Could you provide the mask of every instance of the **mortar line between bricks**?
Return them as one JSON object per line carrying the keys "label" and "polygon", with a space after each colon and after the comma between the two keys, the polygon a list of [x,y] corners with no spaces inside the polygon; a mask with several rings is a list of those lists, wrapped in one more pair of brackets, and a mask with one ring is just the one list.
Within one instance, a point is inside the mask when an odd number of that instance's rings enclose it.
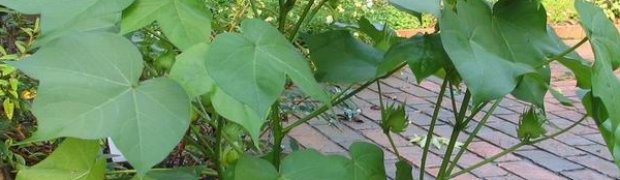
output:
{"label": "mortar line between bricks", "polygon": [[[583,165],[583,164],[570,160],[565,157],[573,157],[571,156],[562,156],[536,145],[532,145],[538,150],[549,153],[559,158],[578,164]],[[555,173],[556,172],[539,164],[524,156],[520,155],[516,153],[511,153],[514,155],[521,158],[526,160],[542,168],[551,172]],[[518,139],[511,135],[502,131],[502,130],[486,125],[485,127],[496,131],[518,140]],[[396,89],[413,96],[417,97],[417,96],[409,92],[400,89],[384,82],[381,84],[390,87]],[[598,155],[587,151],[584,151],[580,149],[575,149],[583,153],[589,154],[604,159]],[[422,88],[438,95],[438,93],[418,85],[408,83],[411,85],[413,85],[419,88]],[[496,146],[499,146],[479,136],[475,136],[479,139],[486,142]],[[506,121],[512,124],[516,125],[515,123],[508,121],[503,118],[493,115],[493,117],[501,119]],[[358,97],[358,98],[370,104],[375,105],[375,104],[365,99]],[[448,121],[442,120],[440,120],[453,127],[452,123]],[[553,138],[562,144],[569,146],[571,146],[562,141]],[[442,109],[452,112],[452,110],[445,107],[441,106]],[[475,154],[480,157],[485,158],[474,152],[467,150],[469,152]],[[425,98],[423,98],[426,102],[435,103],[430,101]],[[558,116],[558,117],[574,122],[571,120],[563,117]],[[379,93],[369,88],[369,90],[377,94]],[[504,107],[506,109],[515,112],[513,109],[508,108]],[[395,101],[399,102],[403,102],[402,100],[396,99]],[[584,165],[585,168],[595,170],[589,167]],[[417,108],[407,105],[411,108],[418,110]],[[595,171],[604,175],[604,173],[599,171]],[[425,111],[421,114],[428,115]],[[382,96],[389,97],[383,93]],[[467,135],[466,131],[462,131]],[[564,174],[560,176],[566,177]],[[426,130],[425,128],[421,127],[421,128]],[[369,119],[371,118],[364,116]]]}

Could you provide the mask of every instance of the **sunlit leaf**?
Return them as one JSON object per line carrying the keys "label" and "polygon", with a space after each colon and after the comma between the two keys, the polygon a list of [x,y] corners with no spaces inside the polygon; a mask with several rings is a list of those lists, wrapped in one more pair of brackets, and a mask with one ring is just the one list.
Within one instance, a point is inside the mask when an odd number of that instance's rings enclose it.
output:
{"label": "sunlit leaf", "polygon": [[588,110],[589,115],[593,117],[597,122],[600,131],[617,165],[620,167],[620,133],[619,129],[620,121],[620,91],[620,82],[613,70],[618,66],[620,58],[620,35],[610,20],[605,15],[602,10],[593,4],[582,0],[576,0],[575,5],[582,21],[582,25],[586,30],[595,55],[595,61],[592,73],[592,97],[584,98],[584,102],[591,103],[585,105]]}
{"label": "sunlit leaf", "polygon": [[328,102],[328,97],[314,78],[307,62],[294,46],[276,29],[264,21],[255,19],[248,19],[241,23],[241,33],[226,33],[218,35],[209,49],[207,56],[207,69],[209,74],[219,88],[235,99],[250,107],[261,117],[265,117],[270,107],[276,100],[284,89],[287,76],[301,89],[313,97],[324,102]]}
{"label": "sunlit leaf", "polygon": [[335,30],[315,35],[309,40],[308,45],[310,49],[310,56],[317,69],[316,74],[317,80],[325,82],[350,83],[361,82],[371,80],[375,78],[378,70],[377,69],[383,60],[383,52],[355,38],[350,32],[343,30]]}
{"label": "sunlit leaf", "polygon": [[[95,139],[111,137],[128,160],[140,173],[144,173],[157,163],[164,159],[180,140],[189,126],[190,114],[190,103],[185,91],[175,82],[167,78],[157,78],[142,82],[138,82],[143,68],[141,54],[128,40],[118,35],[107,33],[76,33],[56,40],[43,47],[36,53],[25,60],[13,63],[18,68],[41,82],[39,87],[38,94],[33,106],[33,112],[37,119],[39,127],[33,138],[34,140],[50,139],[58,137],[77,137],[87,139]],[[66,49],[73,49],[68,53]]]}
{"label": "sunlit leaf", "polygon": [[122,34],[137,30],[156,21],[166,36],[179,48],[183,50],[187,49],[198,43],[209,42],[211,38],[211,13],[205,7],[204,2],[197,0],[136,0],[136,2],[123,13],[123,18],[121,28]]}
{"label": "sunlit leaf", "polygon": [[38,40],[37,44],[43,44],[68,33],[101,30],[117,31],[117,23],[121,18],[121,11],[130,5],[135,0],[0,0],[0,5],[4,5],[17,11],[27,14],[41,14],[41,28],[42,36]]}
{"label": "sunlit leaf", "polygon": [[86,180],[99,180],[104,179],[106,168],[105,158],[101,154],[101,150],[99,142],[96,140],[83,140],[71,138],[67,138],[54,152],[41,162],[31,167],[20,170],[17,175],[17,179],[33,180],[36,179],[57,179]]}

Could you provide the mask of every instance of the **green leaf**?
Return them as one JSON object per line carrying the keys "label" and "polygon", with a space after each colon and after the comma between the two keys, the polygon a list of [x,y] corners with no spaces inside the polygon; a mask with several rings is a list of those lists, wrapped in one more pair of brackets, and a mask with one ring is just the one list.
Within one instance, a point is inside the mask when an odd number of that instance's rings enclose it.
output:
{"label": "green leaf", "polygon": [[584,102],[590,102],[591,104],[585,106],[589,110],[589,114],[596,120],[600,131],[607,144],[610,151],[615,160],[616,164],[620,167],[620,133],[619,129],[620,121],[620,91],[620,82],[613,70],[617,67],[620,56],[620,42],[617,31],[610,20],[605,16],[602,10],[595,5],[582,0],[578,0],[574,3],[582,21],[582,25],[586,31],[592,45],[596,60],[593,67],[592,76],[592,97],[588,99],[584,98]]}
{"label": "green leaf", "polygon": [[394,44],[400,41],[400,37],[398,37],[397,33],[386,24],[374,24],[364,17],[362,17],[358,22],[359,26],[358,30],[369,36],[374,42],[374,46],[379,49],[386,51]]}
{"label": "green leaf", "polygon": [[357,39],[347,31],[343,30],[330,31],[313,36],[308,42],[311,58],[317,68],[316,75],[317,79],[323,82],[346,83],[351,83],[362,82],[374,79],[376,77],[377,69],[383,60],[384,53],[377,49]]}
{"label": "green leaf", "polygon": [[262,128],[266,121],[266,118],[263,118],[248,106],[243,104],[227,94],[223,91],[221,89],[217,88],[212,96],[212,103],[216,111],[220,114],[227,119],[240,125],[246,129],[249,133],[258,148],[260,142],[259,138]]}
{"label": "green leaf", "polygon": [[209,46],[205,43],[200,43],[191,48],[190,48],[177,57],[177,61],[171,70],[170,77],[181,84],[192,98],[205,94],[210,98],[215,110],[221,115],[227,119],[240,125],[248,131],[254,141],[258,144],[262,125],[264,124],[266,119],[261,117],[249,107],[238,101],[227,94],[214,84],[215,83],[208,73],[206,66],[206,62],[208,55]]}
{"label": "green leaf", "polygon": [[396,167],[396,175],[395,179],[398,180],[413,180],[412,170],[412,166],[405,160],[400,159],[395,165]]}
{"label": "green leaf", "polygon": [[143,70],[142,59],[138,50],[126,39],[118,35],[102,32],[100,33],[77,33],[66,36],[50,43],[25,60],[13,63],[17,67],[30,76],[40,81],[38,95],[33,106],[33,112],[37,118],[39,127],[33,138],[39,140],[61,137],[76,137],[86,139],[97,139],[111,136],[115,143],[133,166],[141,173],[146,173],[151,167],[165,158],[181,139],[189,125],[190,113],[190,103],[186,93],[176,82],[166,78],[158,78],[139,83],[139,79]]}
{"label": "green leaf", "polygon": [[246,155],[239,159],[233,167],[227,169],[225,175],[225,179],[236,180],[250,180],[248,179],[257,180],[274,180],[278,179],[278,173],[275,167],[269,162],[263,159],[253,156]]}
{"label": "green leaf", "polygon": [[104,179],[106,168],[106,161],[101,155],[101,149],[98,140],[83,140],[71,138],[67,138],[63,142],[54,152],[41,162],[32,167],[26,168],[19,171],[17,175],[17,179],[61,179],[84,180],[97,180]]}
{"label": "green leaf", "polygon": [[393,61],[399,61],[406,60],[414,75],[418,83],[420,83],[426,78],[438,72],[438,71],[449,63],[449,58],[442,46],[440,37],[436,34],[432,34],[428,35],[414,36],[391,47],[385,56],[385,61],[379,68],[379,73],[382,74],[386,73],[393,69],[392,65],[385,66],[392,63],[397,64]]}
{"label": "green leaf", "polygon": [[561,58],[557,59],[558,62],[572,71],[575,76],[577,80],[577,85],[579,88],[586,89],[590,89],[592,82],[591,84],[592,78],[591,80],[592,72],[592,63],[582,59],[575,59],[567,57],[563,57],[565,58]]}
{"label": "green leaf", "polygon": [[[235,177],[231,179],[279,179],[302,180],[310,180],[319,179],[334,180],[347,179],[382,180],[387,178],[385,172],[383,160],[384,159],[383,152],[380,148],[373,144],[357,142],[350,145],[350,155],[352,159],[348,159],[342,156],[334,155],[324,155],[314,150],[309,150],[295,151],[283,159],[281,166],[279,175],[268,161],[254,157],[246,156],[240,159],[232,170],[227,172],[228,177]],[[255,175],[257,176],[248,176],[249,174]]]}
{"label": "green leaf", "polygon": [[188,49],[181,54],[177,56],[177,60],[170,72],[169,78],[173,79],[182,85],[187,91],[190,98],[194,98],[212,91],[215,86],[213,80],[209,76],[207,72],[205,62],[208,56],[207,53],[209,46],[205,43],[200,43]]}
{"label": "green leaf", "polygon": [[201,172],[207,168],[204,166],[197,166],[195,167],[185,167],[170,169],[162,169],[152,170],[148,172],[143,176],[138,174],[131,179],[133,180],[167,180],[172,179],[193,180],[197,180],[201,179]]}
{"label": "green leaf", "polygon": [[529,142],[530,140],[535,139],[544,135],[546,131],[543,125],[546,120],[542,115],[538,113],[535,107],[530,107],[527,111],[523,113],[517,130],[517,134],[521,141],[525,142]]}
{"label": "green leaf", "polygon": [[580,16],[581,21],[580,22],[587,34],[590,41],[597,60],[604,59],[611,61],[611,66],[613,70],[617,69],[620,65],[620,42],[620,35],[617,29],[610,19],[608,19],[603,11],[595,5],[591,3],[587,3],[580,0],[575,0],[575,6]]}
{"label": "green leaf", "polygon": [[552,88],[549,88],[549,90],[554,98],[559,101],[562,105],[567,106],[573,106],[572,101],[563,94],[560,92]]}
{"label": "green leaf", "polygon": [[259,117],[266,117],[269,108],[276,100],[284,89],[287,75],[299,88],[315,98],[324,102],[328,102],[329,98],[314,78],[307,62],[295,47],[291,45],[279,31],[264,21],[255,19],[248,19],[241,23],[241,33],[224,33],[219,35],[212,44],[207,55],[207,69],[209,74],[220,88],[229,95],[253,109]]}
{"label": "green leaf", "polygon": [[408,121],[408,117],[406,115],[405,109],[405,105],[397,105],[393,104],[389,106],[384,106],[384,107],[381,112],[382,118],[381,126],[384,132],[385,133],[389,133],[390,131],[396,133],[400,133],[405,131],[409,123]]}
{"label": "green leaf", "polygon": [[39,45],[46,43],[68,33],[102,30],[116,31],[116,25],[121,19],[121,11],[130,5],[135,0],[0,0],[0,4],[26,14],[41,14],[41,26],[42,36],[37,40]]}
{"label": "green leaf", "polygon": [[440,17],[441,13],[441,0],[389,0],[390,4],[398,8],[406,11],[420,18],[421,14],[424,13],[429,13],[435,16],[436,17]]}
{"label": "green leaf", "polygon": [[197,0],[136,0],[136,2],[123,13],[123,18],[121,26],[121,30],[122,34],[137,30],[157,20],[162,30],[172,43],[180,49],[185,50],[196,44],[210,41],[211,37],[211,13],[205,7],[204,2]]}
{"label": "green leaf", "polygon": [[351,178],[350,170],[346,167],[350,160],[342,156],[334,155],[323,155],[315,150],[303,150],[292,153],[282,161],[281,170],[281,179],[300,180],[314,180],[318,179],[329,180],[337,180]]}
{"label": "green leaf", "polygon": [[[472,92],[475,104],[501,97],[517,88],[522,89],[514,94],[518,97],[528,97],[536,94],[537,98],[525,99],[541,105],[541,100],[547,90],[540,84],[548,84],[546,58],[564,50],[564,46],[547,28],[545,11],[538,1],[501,0],[491,10],[486,2],[479,0],[470,1],[460,1],[456,3],[455,11],[446,9],[440,21],[441,35],[443,44],[456,68]],[[518,92],[529,92],[526,90],[538,90],[534,93],[522,95]],[[535,78],[527,78],[535,74],[539,75]],[[520,78],[525,74],[525,78]]]}
{"label": "green leaf", "polygon": [[357,180],[383,180],[387,179],[384,164],[383,162],[384,158],[383,151],[378,147],[376,145],[363,142],[355,142],[350,147],[350,151],[351,161],[349,165],[352,169],[352,179]]}
{"label": "green leaf", "polygon": [[539,107],[544,107],[545,101],[544,103],[545,96],[547,93],[550,82],[551,72],[550,68],[547,66],[540,68],[538,68],[536,72],[526,74],[522,76],[514,90],[510,93],[514,96],[519,99],[524,101],[529,102]]}

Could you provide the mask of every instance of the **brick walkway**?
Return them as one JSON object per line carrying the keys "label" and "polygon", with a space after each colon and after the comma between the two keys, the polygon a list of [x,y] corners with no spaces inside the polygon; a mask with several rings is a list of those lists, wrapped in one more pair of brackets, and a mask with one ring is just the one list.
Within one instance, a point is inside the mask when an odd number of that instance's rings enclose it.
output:
{"label": "brick walkway", "polygon": [[[620,177],[619,171],[615,165],[594,122],[589,120],[563,135],[531,146],[527,146],[496,161],[458,177],[455,179],[542,179],[546,180],[557,179],[615,179]],[[361,121],[341,121],[334,126],[323,120],[314,120],[300,126],[290,133],[290,137],[295,139],[303,147],[317,149],[325,153],[347,154],[347,149],[351,143],[358,141],[372,142],[382,147],[385,152],[385,167],[390,178],[394,178],[396,157],[380,127],[380,111],[378,107],[378,95],[376,86],[372,86],[357,95],[353,100],[363,112],[355,118]],[[418,85],[408,69],[404,69],[402,73],[383,80],[381,84],[385,99],[394,102],[406,102],[408,115],[412,123],[405,133],[393,136],[400,153],[414,165],[414,177],[417,177],[422,151],[418,145],[408,142],[415,135],[426,135],[440,84],[440,79],[432,78]],[[502,150],[520,142],[516,134],[518,120],[526,105],[513,98],[506,98],[500,105],[462,157],[457,167],[464,168],[502,151]],[[557,65],[553,65],[553,87],[559,89],[576,102],[574,107],[563,107],[548,94],[546,101],[549,121],[547,127],[548,134],[557,131],[559,127],[569,126],[583,116],[584,111],[575,92],[575,81],[569,78],[565,70]],[[453,115],[449,101],[444,101],[434,135],[449,138],[452,128]],[[445,151],[445,147],[440,150],[432,148],[427,161],[427,177],[432,180],[437,171]],[[592,55],[585,47],[578,51],[587,59],[592,59]],[[468,134],[463,132],[458,140],[464,142]],[[477,123],[472,121],[466,132],[470,132]],[[462,100],[462,94],[456,97]]]}

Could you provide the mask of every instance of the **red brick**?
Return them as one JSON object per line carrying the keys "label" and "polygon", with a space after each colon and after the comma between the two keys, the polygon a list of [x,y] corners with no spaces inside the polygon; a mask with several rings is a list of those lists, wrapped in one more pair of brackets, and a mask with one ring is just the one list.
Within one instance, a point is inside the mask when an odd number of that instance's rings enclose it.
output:
{"label": "red brick", "polygon": [[585,155],[587,156],[583,156],[569,157],[567,158],[575,162],[583,165],[591,169],[602,173],[612,177],[620,177],[620,174],[618,170],[618,167],[613,163],[592,155]]}
{"label": "red brick", "polygon": [[[494,145],[490,144],[486,142],[473,142],[468,146],[468,150],[483,157],[484,158],[493,156],[503,151],[502,149]],[[498,162],[513,161],[522,160],[512,154],[508,154],[496,160]]]}
{"label": "red brick", "polygon": [[[491,163],[484,165],[473,170],[470,172],[479,177],[486,177],[503,176],[508,175],[508,172],[500,168],[495,164],[494,163]],[[465,168],[469,167],[475,164],[476,163],[483,161],[483,159],[474,154],[470,153],[467,153],[463,154],[458,163],[461,166]]]}
{"label": "red brick", "polygon": [[[466,173],[452,178],[450,179],[454,180],[476,180],[481,179],[475,176],[470,173]],[[436,177],[439,171],[439,168],[429,168],[431,169],[427,169],[427,173],[428,172],[432,175]],[[459,168],[455,168],[454,171],[456,172],[462,170]]]}
{"label": "red brick", "polygon": [[595,144],[594,145],[578,146],[574,146],[577,147],[579,149],[586,151],[593,154],[597,156],[605,159],[609,161],[613,161],[613,158],[607,146]]}
{"label": "red brick", "polygon": [[509,171],[523,178],[528,179],[554,180],[564,179],[566,179],[553,173],[549,171],[539,167],[529,162],[525,161],[515,161],[517,162],[512,162],[500,163],[499,165],[508,171]]}
{"label": "red brick", "polygon": [[[386,135],[380,130],[362,130],[361,133],[366,137],[370,139],[380,145],[388,149],[392,148],[388,139]],[[411,144],[409,141],[399,136],[392,133],[392,137],[396,146],[399,147],[406,146],[410,146]]]}
{"label": "red brick", "polygon": [[316,149],[320,151],[325,153],[346,152],[346,150],[341,147],[327,138],[307,124],[302,124],[291,131],[288,135],[293,138],[305,147],[310,148]]}
{"label": "red brick", "polygon": [[570,156],[583,155],[587,153],[583,151],[567,145],[561,142],[554,139],[547,139],[547,140],[534,144],[534,146],[538,147],[547,151],[563,157]]}
{"label": "red brick", "polygon": [[611,178],[596,172],[589,169],[584,169],[582,170],[570,171],[560,173],[570,178],[571,179],[594,180],[598,180],[613,179]]}
{"label": "red brick", "polygon": [[[417,146],[410,146],[406,147],[398,147],[399,152],[403,157],[409,161],[415,166],[417,167],[421,167],[421,160],[423,153],[423,149]],[[435,154],[431,152],[429,152],[427,156],[426,167],[439,167],[441,164],[442,158]]]}
{"label": "red brick", "polygon": [[526,151],[520,151],[514,152],[529,159],[536,164],[556,172],[574,170],[583,168],[583,166],[574,163],[562,158],[541,150],[530,150]]}

